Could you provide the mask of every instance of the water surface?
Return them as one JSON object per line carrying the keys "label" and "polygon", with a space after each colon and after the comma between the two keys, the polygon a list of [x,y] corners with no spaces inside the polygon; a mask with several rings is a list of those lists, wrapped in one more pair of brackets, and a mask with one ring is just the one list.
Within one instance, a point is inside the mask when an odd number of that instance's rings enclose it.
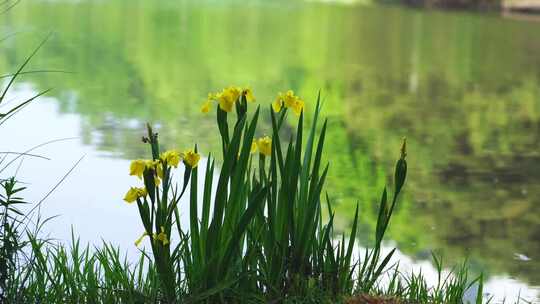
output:
{"label": "water surface", "polygon": [[433,271],[429,258],[432,250],[442,253],[449,266],[468,257],[473,274],[485,273],[489,293],[514,300],[519,293],[528,300],[539,301],[540,271],[540,55],[540,23],[503,19],[497,16],[408,10],[395,7],[375,7],[281,2],[243,4],[210,2],[84,1],[25,1],[0,19],[0,37],[17,33],[0,44],[0,73],[12,72],[50,31],[52,36],[31,62],[29,70],[55,69],[73,72],[25,75],[11,97],[18,98],[51,87],[55,90],[0,129],[0,133],[10,150],[20,150],[55,138],[76,137],[38,150],[53,160],[26,159],[18,175],[30,185],[26,196],[35,201],[44,195],[81,156],[87,155],[62,186],[46,202],[42,211],[45,215],[62,214],[50,227],[51,235],[68,240],[70,224],[83,239],[98,244],[103,237],[128,249],[141,231],[135,209],[120,201],[124,191],[136,181],[126,175],[129,159],[146,156],[145,147],[139,142],[147,120],[159,127],[161,141],[170,147],[184,148],[197,141],[202,151],[219,151],[214,118],[198,113],[206,93],[231,84],[251,86],[262,105],[271,102],[276,92],[292,88],[308,102],[307,111],[311,111],[319,88],[325,100],[324,114],[329,118],[327,157],[331,165],[327,190],[337,204],[338,224],[343,229],[349,227],[356,202],[360,202],[362,223],[359,233],[362,246],[371,245],[377,205],[383,186],[389,183],[402,136],[409,138],[409,174],[405,191],[387,236],[390,246],[397,246],[406,264],[429,273]]}

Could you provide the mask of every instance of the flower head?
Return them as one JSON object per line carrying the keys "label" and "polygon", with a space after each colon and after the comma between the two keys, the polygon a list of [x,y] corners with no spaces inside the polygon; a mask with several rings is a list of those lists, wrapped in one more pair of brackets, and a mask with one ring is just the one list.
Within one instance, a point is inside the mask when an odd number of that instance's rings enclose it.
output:
{"label": "flower head", "polygon": [[185,151],[182,156],[183,156],[184,162],[192,168],[195,168],[197,165],[200,159],[200,155],[197,153],[192,149],[189,149]]}
{"label": "flower head", "polygon": [[163,169],[161,161],[158,159],[154,160],[145,160],[145,170],[150,170],[153,172],[154,176],[159,178],[163,177]]}
{"label": "flower head", "polygon": [[237,101],[241,95],[243,90],[242,89],[238,87],[231,86],[225,89],[224,88],[224,93],[225,92],[230,95],[230,97],[234,100],[232,101]]}
{"label": "flower head", "polygon": [[124,201],[131,203],[142,197],[145,197],[147,194],[147,192],[145,188],[131,187],[126,194],[124,198]]}
{"label": "flower head", "polygon": [[160,155],[160,159],[165,163],[176,168],[178,165],[181,159],[180,154],[177,150],[169,150],[165,152],[164,152]]}
{"label": "flower head", "polygon": [[201,108],[201,112],[204,113],[208,113],[211,109],[212,102],[218,98],[218,94],[208,93],[207,100],[202,104]]}
{"label": "flower head", "polygon": [[235,103],[241,95],[242,91],[240,88],[231,86],[230,87],[223,89],[221,93],[216,94],[216,98],[218,101],[220,107],[223,111],[227,112],[231,112]]}
{"label": "flower head", "polygon": [[295,96],[293,91],[292,90],[288,90],[282,97],[283,102],[285,105],[285,106],[289,108],[294,106],[295,103],[298,98],[299,97]]}
{"label": "flower head", "polygon": [[153,237],[155,241],[161,241],[164,246],[170,243],[169,242],[169,241],[166,234],[163,226],[161,226],[161,232],[158,234],[154,234]]}
{"label": "flower head", "polygon": [[242,90],[242,96],[245,96],[247,101],[250,102],[254,102],[255,100],[255,98],[251,89],[250,88],[246,88]]}
{"label": "flower head", "polygon": [[151,171],[154,179],[154,184],[156,185],[160,184],[161,180],[162,177],[163,179],[163,167],[162,162],[158,159],[156,160],[145,160],[145,170],[149,170]]}
{"label": "flower head", "polygon": [[266,155],[264,156],[269,156],[271,155],[271,151],[272,141],[270,137],[266,136],[262,138],[260,138],[257,142],[257,146],[261,154]]}
{"label": "flower head", "polygon": [[226,112],[231,112],[233,108],[235,101],[230,94],[224,93],[219,93],[217,97],[220,109]]}
{"label": "flower head", "polygon": [[210,111],[211,107],[211,105],[212,101],[210,100],[206,100],[201,107],[201,112],[204,113],[208,113]]}
{"label": "flower head", "polygon": [[292,107],[294,113],[298,116],[300,115],[304,107],[304,102],[302,100],[298,99],[296,99]]}
{"label": "flower head", "polygon": [[272,102],[272,107],[275,113],[276,112],[280,112],[283,106],[282,93],[280,92],[273,103]]}
{"label": "flower head", "polygon": [[220,92],[215,94],[209,93],[207,99],[201,107],[201,112],[206,113],[210,111],[212,101],[217,100],[220,109],[226,112],[231,112],[235,104],[241,96],[245,96],[247,101],[252,102],[256,100],[251,89],[249,88],[242,88],[234,86],[230,86],[225,88]]}
{"label": "flower head", "polygon": [[291,108],[294,113],[298,116],[300,115],[304,108],[304,102],[297,96],[296,96],[292,90],[288,90],[285,94],[279,93],[272,105],[274,112],[280,112],[284,105],[287,108]]}
{"label": "flower head", "polygon": [[142,178],[143,173],[146,168],[146,162],[148,161],[139,159],[131,162],[130,167],[130,175],[136,176],[140,178]]}

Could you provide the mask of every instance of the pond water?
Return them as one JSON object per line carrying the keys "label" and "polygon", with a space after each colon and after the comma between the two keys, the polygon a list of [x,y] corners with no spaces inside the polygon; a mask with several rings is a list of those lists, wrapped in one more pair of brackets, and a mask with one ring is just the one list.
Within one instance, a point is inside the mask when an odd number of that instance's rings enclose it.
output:
{"label": "pond water", "polygon": [[97,244],[104,238],[134,253],[133,241],[142,232],[135,208],[122,202],[124,191],[136,181],[128,176],[129,159],[147,156],[140,139],[147,121],[158,126],[162,144],[182,149],[197,141],[201,151],[218,151],[217,131],[212,116],[203,116],[198,110],[207,93],[231,84],[252,86],[259,103],[270,103],[277,92],[292,88],[307,101],[307,112],[313,109],[315,96],[320,88],[325,100],[324,114],[329,120],[327,154],[331,169],[327,188],[336,205],[339,228],[349,228],[356,201],[361,207],[360,243],[368,247],[373,238],[377,203],[384,185],[390,183],[402,136],[407,136],[409,172],[406,187],[387,236],[389,247],[396,246],[406,266],[432,274],[431,251],[440,252],[449,266],[468,258],[473,274],[485,273],[488,292],[497,299],[540,301],[540,23],[503,19],[498,16],[410,10],[396,7],[379,7],[293,2],[203,2],[96,1],[25,1],[0,19],[0,37],[10,37],[0,43],[0,74],[13,72],[49,32],[51,37],[30,63],[28,70],[60,70],[69,72],[30,73],[21,78],[9,98],[16,101],[47,88],[55,89],[0,128],[3,150],[20,151],[49,140],[67,138],[35,150],[51,160],[26,158],[17,175],[30,187],[24,195],[33,202],[43,197],[81,157],[85,157],[43,204],[42,216],[61,215],[47,227],[47,232],[60,239],[70,239],[71,227],[83,240]]}

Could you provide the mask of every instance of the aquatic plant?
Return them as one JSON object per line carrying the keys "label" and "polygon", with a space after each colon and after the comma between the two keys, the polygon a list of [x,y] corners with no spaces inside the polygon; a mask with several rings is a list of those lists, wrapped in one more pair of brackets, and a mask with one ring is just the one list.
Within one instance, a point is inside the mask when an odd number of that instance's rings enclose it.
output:
{"label": "aquatic plant", "polygon": [[[239,296],[271,301],[282,301],[292,296],[307,295],[310,289],[319,288],[336,299],[350,294],[356,289],[368,292],[387,265],[393,253],[380,257],[381,243],[406,177],[405,142],[396,166],[394,195],[389,203],[385,189],[381,202],[374,250],[367,251],[357,274],[356,263],[352,259],[358,222],[358,207],[347,241],[344,234],[336,242],[333,227],[334,214],[329,194],[323,195],[325,179],[330,166],[322,164],[323,150],[327,125],[326,120],[319,131],[318,126],[321,104],[318,96],[307,138],[304,144],[304,102],[290,90],[278,96],[268,111],[272,129],[272,135],[255,139],[261,111],[259,105],[249,118],[248,103],[255,99],[250,89],[229,87],[216,94],[211,94],[201,108],[202,113],[209,113],[213,101],[217,101],[216,114],[217,124],[222,143],[222,163],[217,184],[213,179],[215,172],[215,159],[209,153],[204,170],[203,191],[198,190],[198,148],[181,153],[172,150],[161,153],[157,135],[148,125],[148,135],[142,140],[150,146],[151,158],[146,160],[133,160],[129,173],[142,179],[144,187],[131,187],[125,197],[126,202],[136,202],[144,229],[142,237],[149,236],[163,295],[170,302],[178,298],[181,292],[190,301],[229,301]],[[287,141],[282,140],[280,131],[290,108],[298,117],[296,134]],[[189,195],[189,230],[181,227],[178,205],[185,192]],[[172,184],[173,171],[179,163],[181,158],[185,164],[181,187]],[[230,115],[235,114],[234,125],[229,126]],[[328,211],[327,221],[323,222],[323,211]]]}

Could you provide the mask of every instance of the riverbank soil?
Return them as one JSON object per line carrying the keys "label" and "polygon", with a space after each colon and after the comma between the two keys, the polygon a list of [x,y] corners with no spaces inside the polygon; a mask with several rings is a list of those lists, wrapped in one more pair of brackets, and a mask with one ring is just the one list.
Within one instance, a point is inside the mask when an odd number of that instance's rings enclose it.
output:
{"label": "riverbank soil", "polygon": [[406,304],[406,303],[398,299],[394,298],[382,297],[378,297],[366,295],[361,295],[348,299],[345,304]]}

